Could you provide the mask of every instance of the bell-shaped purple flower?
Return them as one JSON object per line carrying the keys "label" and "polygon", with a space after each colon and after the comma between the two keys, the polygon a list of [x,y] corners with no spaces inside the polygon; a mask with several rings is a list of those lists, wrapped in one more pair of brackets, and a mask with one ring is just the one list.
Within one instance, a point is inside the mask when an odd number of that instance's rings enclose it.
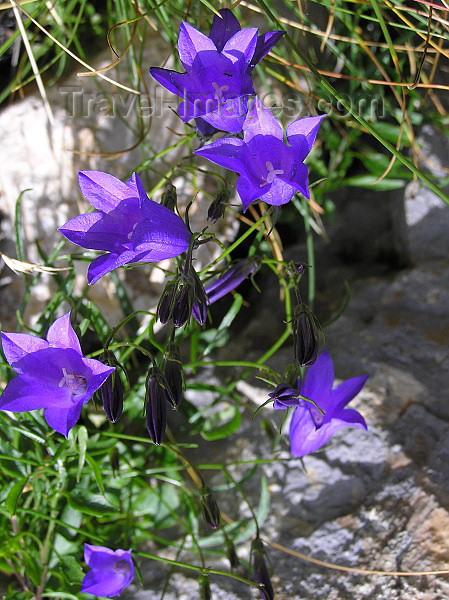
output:
{"label": "bell-shaped purple flower", "polygon": [[300,388],[300,394],[305,397],[314,401],[323,413],[311,403],[305,401],[299,404],[293,414],[290,426],[290,437],[291,451],[294,456],[301,457],[315,451],[325,444],[337,430],[346,426],[350,426],[367,429],[366,422],[358,411],[344,408],[361,390],[368,376],[362,376],[349,379],[332,389],[334,378],[334,370],[332,361],[328,352],[324,351],[309,369]]}
{"label": "bell-shaped purple flower", "polygon": [[272,48],[284,32],[275,31],[259,36],[256,28],[241,29],[238,21],[228,9],[222,9],[219,16],[215,15],[209,37],[185,22],[181,23],[178,40],[178,50],[180,59],[186,73],[154,67],[150,69],[151,75],[168,90],[184,99],[179,108],[179,115],[185,123],[195,117],[198,130],[201,135],[210,136],[218,129],[234,133],[240,132],[248,107],[248,98],[255,94],[251,77],[251,72],[254,67]]}
{"label": "bell-shaped purple flower", "polygon": [[93,359],[86,358],[82,353],[79,341],[70,323],[70,312],[55,320],[49,329],[46,340],[25,333],[2,333],[2,341],[3,351],[8,362],[19,375],[8,383],[0,398],[0,409],[15,412],[26,412],[38,409],[45,409],[44,416],[48,424],[56,431],[67,437],[69,431],[76,423],[79,418],[82,408],[115,369]]}
{"label": "bell-shaped purple flower", "polygon": [[107,273],[120,266],[136,262],[157,262],[167,258],[172,258],[188,250],[191,235],[182,219],[168,208],[149,199],[136,172],[125,184],[111,175],[98,171],[84,171],[79,173],[79,184],[83,193],[96,210],[73,218],[58,229],[70,241],[82,247],[107,252],[94,260],[89,266],[87,279],[90,286]]}
{"label": "bell-shaped purple flower", "polygon": [[131,550],[127,551],[120,549],[114,551],[106,547],[90,545],[85,543],[84,560],[91,570],[85,575],[82,583],[81,592],[95,595],[102,598],[112,598],[120,595],[123,590],[132,582],[135,572],[133,563],[131,557]]}
{"label": "bell-shaped purple flower", "polygon": [[236,186],[242,202],[244,211],[253,202],[259,199],[271,205],[277,206],[287,203],[298,190],[308,199],[310,195],[308,187],[308,168],[303,162],[311,150],[321,123],[325,116],[299,118],[288,126],[286,132],[288,145],[283,142],[284,133],[281,126],[268,109],[256,98],[243,124],[243,140],[238,138],[222,138],[195,151],[199,155],[204,157],[221,166],[239,174]]}

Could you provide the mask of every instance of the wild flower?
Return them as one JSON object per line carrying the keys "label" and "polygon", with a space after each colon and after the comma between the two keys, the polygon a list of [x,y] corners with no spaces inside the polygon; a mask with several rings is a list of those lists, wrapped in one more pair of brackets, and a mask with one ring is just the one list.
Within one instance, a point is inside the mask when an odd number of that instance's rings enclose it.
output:
{"label": "wild flower", "polygon": [[107,252],[93,260],[89,267],[87,277],[89,285],[93,284],[107,273],[120,266],[136,262],[156,262],[179,255],[188,249],[191,235],[183,220],[170,209],[149,199],[141,181],[136,173],[125,183],[109,174],[98,171],[81,171],[79,175],[79,184],[82,192],[96,210],[73,218],[58,229],[67,239],[81,247]]}
{"label": "wild flower", "polygon": [[311,150],[321,123],[325,115],[301,118],[290,124],[286,130],[288,145],[284,143],[284,131],[267,107],[256,97],[243,125],[243,139],[227,137],[222,138],[200,148],[194,152],[223,167],[238,173],[236,187],[242,201],[244,211],[253,202],[259,199],[271,205],[277,206],[287,203],[297,191],[301,192],[306,198],[310,197],[308,186],[308,168],[303,162]]}
{"label": "wild flower", "polygon": [[2,333],[2,341],[3,351],[8,362],[18,375],[9,382],[0,398],[0,409],[15,412],[26,412],[39,409],[45,409],[44,416],[48,424],[56,431],[67,437],[69,431],[79,419],[82,408],[115,369],[96,360],[87,358],[82,353],[79,341],[70,322],[70,312],[55,320],[49,329],[46,340],[24,333]]}
{"label": "wild flower", "polygon": [[340,428],[349,426],[367,429],[365,421],[359,411],[344,408],[361,390],[368,376],[360,376],[346,380],[333,389],[334,375],[334,367],[329,354],[326,349],[309,369],[299,391],[301,395],[315,402],[319,409],[310,402],[301,402],[294,411],[290,426],[290,445],[291,452],[294,456],[301,457],[315,451],[325,444]]}
{"label": "wild flower", "polygon": [[90,545],[85,543],[84,560],[91,570],[85,575],[82,583],[81,592],[88,593],[104,598],[111,598],[120,595],[123,590],[132,582],[135,573],[134,566],[131,556],[131,550],[126,551],[119,549],[114,551],[106,547]]}

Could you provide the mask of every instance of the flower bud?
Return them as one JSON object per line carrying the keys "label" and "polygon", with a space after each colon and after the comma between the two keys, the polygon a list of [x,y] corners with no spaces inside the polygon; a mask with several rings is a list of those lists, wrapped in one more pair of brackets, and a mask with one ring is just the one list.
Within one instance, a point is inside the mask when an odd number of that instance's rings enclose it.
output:
{"label": "flower bud", "polygon": [[294,349],[297,362],[302,366],[307,366],[311,365],[316,361],[318,354],[320,340],[317,320],[308,308],[304,307],[294,316]]}
{"label": "flower bud", "polygon": [[207,308],[208,300],[200,279],[191,264],[185,267],[184,272],[180,274],[166,284],[157,308],[157,314],[160,321],[164,324],[172,319],[175,327],[180,327],[188,321],[192,313],[194,307],[202,325],[205,321],[207,316]]}
{"label": "flower bud", "polygon": [[213,529],[217,529],[220,524],[220,519],[221,517],[219,508],[217,503],[210,489],[205,486],[201,491],[201,495],[203,514],[206,523]]}
{"label": "flower bud", "polygon": [[173,405],[174,408],[179,407],[183,396],[183,372],[181,358],[178,346],[172,342],[169,346],[167,356],[166,354],[163,370],[164,376]]}
{"label": "flower bud", "polygon": [[177,204],[177,192],[175,187],[169,181],[165,187],[164,191],[161,196],[160,204],[168,208],[173,211]]}
{"label": "flower bud", "polygon": [[298,385],[296,388],[286,383],[282,383],[277,386],[273,392],[268,393],[268,395],[274,402],[272,407],[276,410],[284,410],[289,407],[293,406],[297,406],[300,402],[299,395],[299,378],[298,381]]}
{"label": "flower bud", "polygon": [[218,192],[214,199],[209,207],[208,212],[207,219],[214,222],[223,216],[225,210],[230,197],[228,189],[224,188]]}
{"label": "flower bud", "polygon": [[113,353],[109,350],[105,350],[102,356],[102,362],[107,365],[115,368],[115,372],[114,370],[99,389],[98,394],[101,400],[106,416],[111,423],[116,423],[121,417],[123,409],[123,401],[124,391],[122,382],[118,373],[117,365],[118,364]]}
{"label": "flower bud", "polygon": [[253,568],[254,579],[259,585],[261,596],[264,600],[274,600],[274,592],[269,575],[265,559],[265,551],[263,543],[261,539],[258,537],[251,543],[251,561]]}
{"label": "flower bud", "polygon": [[165,386],[161,380],[161,374],[156,368],[152,368],[147,378],[146,383],[145,410],[146,426],[150,437],[155,445],[160,445],[164,437],[166,425],[166,418],[167,402],[171,403],[170,397]]}

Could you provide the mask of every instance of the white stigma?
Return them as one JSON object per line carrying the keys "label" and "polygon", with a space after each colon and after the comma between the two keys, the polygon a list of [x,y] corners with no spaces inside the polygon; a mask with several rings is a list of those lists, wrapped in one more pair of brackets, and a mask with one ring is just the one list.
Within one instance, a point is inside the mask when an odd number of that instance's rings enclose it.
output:
{"label": "white stigma", "polygon": [[265,183],[260,184],[260,188],[261,187],[267,184],[271,184],[276,176],[284,174],[284,170],[280,169],[274,169],[273,165],[271,161],[267,161],[266,164],[267,171],[267,176],[263,178],[265,182]]}
{"label": "white stigma", "polygon": [[216,82],[212,82],[212,85],[215,91],[214,97],[218,99],[220,102],[222,99],[222,92],[226,91],[230,88],[229,87],[228,85],[224,85],[220,86]]}
{"label": "white stigma", "polygon": [[78,375],[74,373],[67,373],[67,369],[63,368],[62,369],[63,376],[59,382],[58,387],[66,386],[72,394],[81,394],[85,392],[87,387],[86,379],[82,375]]}

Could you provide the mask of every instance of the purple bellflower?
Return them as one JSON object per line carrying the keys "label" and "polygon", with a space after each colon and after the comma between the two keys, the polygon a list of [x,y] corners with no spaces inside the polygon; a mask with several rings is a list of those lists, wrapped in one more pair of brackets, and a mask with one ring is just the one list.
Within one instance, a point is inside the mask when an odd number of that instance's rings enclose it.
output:
{"label": "purple bellflower", "polygon": [[115,551],[105,547],[86,544],[85,545],[84,558],[85,562],[91,569],[85,576],[82,583],[81,592],[88,593],[104,598],[111,598],[119,595],[132,581],[134,577],[134,566],[131,557],[131,550],[127,551],[119,549]]}
{"label": "purple bellflower", "polygon": [[58,229],[67,239],[81,247],[107,252],[93,260],[89,267],[87,276],[89,285],[94,283],[107,273],[120,266],[135,262],[156,262],[177,256],[188,249],[191,234],[182,219],[168,208],[149,199],[136,172],[126,184],[109,174],[98,171],[81,171],[79,175],[79,184],[83,193],[96,210],[73,218]]}
{"label": "purple bellflower", "polygon": [[[207,298],[207,306],[218,300],[234,289],[247,278],[256,272],[260,266],[260,261],[256,258],[249,258],[237,262],[226,271],[212,283],[205,287],[205,291]],[[206,316],[204,309],[200,309],[200,305],[195,301],[192,310],[192,315],[199,324],[205,324]]]}
{"label": "purple bellflower", "polygon": [[186,73],[154,67],[150,69],[151,75],[168,90],[184,99],[178,110],[180,118],[185,122],[196,117],[199,132],[204,135],[211,135],[217,129],[235,133],[240,133],[247,110],[248,98],[255,95],[251,75],[252,69],[271,49],[284,32],[275,31],[259,36],[255,28],[241,29],[238,21],[228,9],[220,9],[221,18],[215,15],[209,37],[185,22],[181,24],[178,39],[178,49],[180,60]]}
{"label": "purple bellflower", "polygon": [[271,205],[277,206],[287,203],[297,191],[301,192],[306,198],[310,197],[308,186],[308,168],[303,162],[311,150],[324,115],[316,117],[307,117],[296,120],[287,127],[286,133],[289,146],[283,142],[284,133],[281,126],[259,99],[255,98],[253,105],[248,113],[243,125],[244,140],[237,138],[222,138],[195,151],[199,155],[204,157],[221,166],[239,174],[236,186],[242,202],[244,211],[253,202],[259,199]]}
{"label": "purple bellflower", "polygon": [[56,431],[67,437],[69,431],[77,422],[83,405],[87,403],[94,393],[115,369],[96,360],[83,357],[79,341],[70,323],[70,312],[55,320],[49,329],[46,340],[25,333],[2,333],[3,351],[8,362],[18,375],[9,382],[0,398],[0,409],[15,412],[25,412],[45,408],[44,416],[48,424]]}
{"label": "purple bellflower", "polygon": [[291,451],[294,456],[301,457],[315,451],[325,444],[332,436],[338,430],[342,427],[349,426],[367,429],[366,422],[358,411],[344,408],[361,390],[368,376],[361,376],[345,380],[333,390],[334,372],[333,364],[328,352],[324,351],[309,369],[299,391],[301,395],[314,401],[323,410],[324,414],[310,402],[303,402],[298,405],[293,414],[290,426],[290,435]]}

